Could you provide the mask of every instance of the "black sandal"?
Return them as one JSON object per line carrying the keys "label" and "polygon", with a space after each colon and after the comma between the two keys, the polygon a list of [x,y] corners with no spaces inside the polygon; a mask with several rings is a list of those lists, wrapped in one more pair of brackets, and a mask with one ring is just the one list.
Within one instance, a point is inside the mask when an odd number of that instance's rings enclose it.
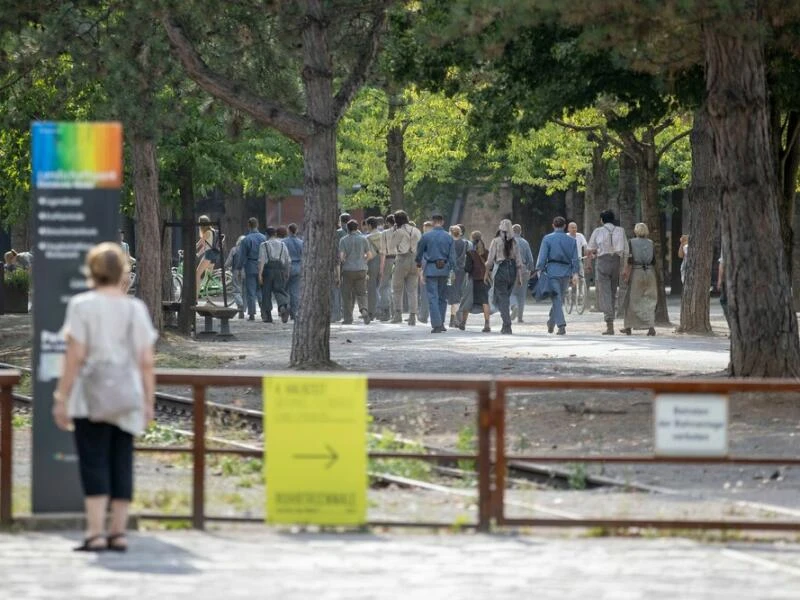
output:
{"label": "black sandal", "polygon": [[103,552],[108,550],[108,544],[102,546],[92,545],[92,543],[98,540],[106,538],[103,534],[98,534],[84,539],[83,544],[80,546],[73,548],[73,551],[84,552]]}
{"label": "black sandal", "polygon": [[[125,533],[119,533],[117,534],[111,534],[106,537],[107,545],[108,550],[116,552],[126,552],[128,548],[127,544],[126,535]],[[120,540],[124,541],[124,543],[114,543]]]}

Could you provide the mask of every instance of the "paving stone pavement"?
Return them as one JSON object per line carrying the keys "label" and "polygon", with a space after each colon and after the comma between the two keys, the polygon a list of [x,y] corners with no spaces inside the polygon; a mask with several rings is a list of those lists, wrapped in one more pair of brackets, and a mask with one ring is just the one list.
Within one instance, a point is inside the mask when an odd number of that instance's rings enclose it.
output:
{"label": "paving stone pavement", "polygon": [[105,553],[98,555],[70,552],[80,536],[75,533],[34,533],[0,534],[0,598],[19,599],[147,598],[200,600],[213,598],[348,599],[500,599],[511,598],[611,600],[710,599],[800,599],[800,544],[707,544],[679,538],[650,539],[538,537],[517,535],[425,534],[412,533],[370,534],[284,534],[260,527],[208,531],[140,532],[131,535],[131,549],[127,554]]}

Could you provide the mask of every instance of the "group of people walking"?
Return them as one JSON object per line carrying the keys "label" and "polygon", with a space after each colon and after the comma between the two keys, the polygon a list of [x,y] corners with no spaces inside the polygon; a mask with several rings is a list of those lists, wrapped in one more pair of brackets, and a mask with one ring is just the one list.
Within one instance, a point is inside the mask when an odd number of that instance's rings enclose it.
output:
{"label": "group of people walking", "polygon": [[561,301],[568,285],[576,285],[595,262],[598,307],[603,312],[606,324],[605,335],[613,335],[620,279],[627,284],[619,301],[623,306],[626,321],[620,332],[630,335],[634,329],[646,329],[649,335],[655,335],[654,319],[657,294],[654,268],[655,256],[646,225],[640,222],[634,229],[635,238],[628,241],[622,228],[615,225],[613,211],[604,211],[588,242],[572,223],[559,216],[553,220],[553,232],[543,239],[535,262],[529,243],[521,236],[521,227],[507,219],[502,220],[487,246],[480,231],[473,231],[467,239],[462,225],[453,225],[446,232],[442,215],[435,214],[418,229],[403,210],[382,217],[370,217],[360,225],[346,213],[340,216],[339,241],[335,286],[331,294],[332,321],[351,325],[356,304],[364,324],[376,319],[397,324],[405,322],[412,326],[430,320],[432,334],[444,332],[449,308],[449,327],[465,330],[468,314],[484,314],[484,332],[491,332],[490,317],[494,307],[501,314],[503,334],[512,334],[512,321],[522,322],[529,279],[534,272],[540,278],[538,298],[550,297],[552,305],[546,328],[551,333],[566,335],[566,323]]}
{"label": "group of people walking", "polygon": [[347,213],[340,215],[338,269],[335,279],[337,285],[332,291],[332,322],[353,323],[353,311],[356,305],[365,324],[374,319],[397,324],[404,322],[404,313],[409,314],[405,322],[412,326],[430,321],[431,333],[443,333],[449,312],[449,327],[465,328],[468,315],[475,311],[484,315],[484,332],[491,332],[489,291],[493,292],[493,301],[503,318],[502,333],[510,334],[513,317],[522,322],[527,282],[534,265],[530,246],[521,236],[521,227],[504,219],[487,248],[480,231],[473,231],[467,240],[463,225],[454,225],[445,231],[443,215],[435,214],[423,224],[421,232],[402,209],[386,216],[366,218],[362,229]]}
{"label": "group of people walking", "polygon": [[298,229],[294,222],[285,227],[267,227],[264,233],[259,232],[259,224],[257,218],[250,218],[248,222],[249,232],[238,239],[226,258],[225,266],[232,274],[234,300],[239,310],[239,317],[244,319],[246,310],[248,320],[254,321],[257,306],[262,322],[273,323],[273,297],[281,320],[285,323],[296,318],[299,304],[301,268],[304,241],[297,235]]}
{"label": "group of people walking", "polygon": [[[449,313],[449,327],[465,330],[468,314],[483,314],[483,332],[491,332],[490,315],[496,308],[502,319],[501,334],[511,334],[513,320],[522,323],[529,280],[535,272],[539,279],[537,298],[550,297],[552,305],[547,324],[547,332],[565,335],[566,324],[562,303],[565,290],[594,269],[598,308],[603,313],[606,326],[603,335],[613,335],[618,303],[625,316],[620,333],[631,335],[634,329],[646,329],[648,335],[655,335],[654,320],[657,292],[654,267],[655,253],[644,222],[634,226],[635,237],[628,241],[623,228],[614,224],[614,213],[608,209],[600,214],[600,225],[592,232],[588,243],[575,224],[559,216],[552,221],[553,231],[543,238],[536,261],[519,225],[503,218],[487,246],[481,231],[474,231],[466,238],[464,225],[454,225],[445,231],[443,215],[435,214],[419,229],[402,209],[387,215],[370,217],[359,223],[347,213],[340,214],[333,289],[331,293],[331,321],[352,325],[354,309],[366,325],[375,319],[396,324],[405,322],[409,325],[430,322],[432,334],[444,332]],[[257,218],[249,219],[249,232],[239,238],[224,262],[233,275],[233,291],[240,318],[255,320],[257,306],[263,322],[272,322],[273,297],[282,322],[296,319],[299,302],[303,241],[297,234],[297,225],[267,227],[264,234],[259,231]],[[202,223],[197,258],[207,262],[213,249],[213,235]],[[617,298],[621,280],[625,285]]]}

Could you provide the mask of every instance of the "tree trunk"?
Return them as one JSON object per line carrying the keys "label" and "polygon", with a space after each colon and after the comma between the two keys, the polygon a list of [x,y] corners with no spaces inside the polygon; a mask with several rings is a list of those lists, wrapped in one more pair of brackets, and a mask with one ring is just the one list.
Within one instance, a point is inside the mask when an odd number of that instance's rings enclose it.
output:
{"label": "tree trunk", "polygon": [[302,73],[306,95],[307,115],[315,125],[314,131],[303,144],[304,164],[304,227],[305,241],[302,268],[302,280],[315,285],[302,285],[300,305],[293,332],[290,366],[306,369],[327,369],[335,365],[330,358],[330,293],[336,254],[335,227],[337,220],[336,121],[334,110],[332,79],[333,68],[324,21],[324,15],[320,2],[308,2],[309,19],[303,33],[304,68]]}
{"label": "tree trunk", "polygon": [[583,194],[579,192],[572,186],[566,190],[565,195],[566,217],[568,220],[575,221],[579,232],[584,232],[584,198]]}
{"label": "tree trunk", "polygon": [[587,174],[585,198],[584,225],[587,230],[592,230],[595,224],[599,224],[599,216],[600,212],[609,208],[609,191],[608,160],[602,156],[608,144],[603,140],[597,140],[592,152],[592,161],[591,170]]}
{"label": "tree trunk", "polygon": [[604,153],[607,148],[608,143],[602,140],[595,145],[592,152],[592,170],[593,190],[595,207],[598,212],[610,207],[610,187],[608,169],[609,163],[609,159],[604,157]]}
{"label": "tree trunk", "polygon": [[705,25],[703,32],[709,115],[714,137],[715,156],[721,179],[722,211],[721,219],[725,282],[728,294],[731,335],[730,374],[736,376],[800,376],[800,344],[796,317],[792,308],[788,274],[784,261],[775,258],[783,256],[779,210],[779,188],[770,140],[763,44],[756,31],[760,26],[756,8],[741,9],[738,21],[741,26],[750,27],[749,31],[734,33],[725,28],[731,24]]}
{"label": "tree trunk", "polygon": [[642,133],[642,142],[635,142],[636,148],[640,187],[642,194],[642,221],[648,226],[650,239],[653,241],[656,260],[656,277],[658,296],[655,317],[656,323],[660,325],[670,325],[664,286],[664,243],[658,194],[659,188],[658,176],[659,160],[655,145],[655,135],[652,127],[647,129]]}
{"label": "tree trunk", "polygon": [[637,182],[636,163],[635,159],[625,152],[621,152],[618,159],[619,167],[619,185],[618,196],[619,218],[620,226],[624,228],[629,237],[633,235],[633,228],[636,222],[638,194],[637,189]]}
{"label": "tree trunk", "polygon": [[246,201],[244,194],[243,186],[237,182],[231,182],[226,188],[226,193],[224,203],[223,231],[226,237],[225,244],[226,252],[235,245],[238,237],[248,232],[247,221],[249,217],[246,212]]}
{"label": "tree trunk", "polygon": [[683,198],[685,192],[681,189],[674,189],[670,194],[670,206],[668,210],[671,210],[671,233],[670,237],[671,243],[665,245],[670,266],[670,296],[682,296],[683,284],[681,280],[680,270],[681,260],[678,255],[678,242],[684,231],[683,216],[684,218],[683,207],[684,203]]}
{"label": "tree trunk", "polygon": [[163,326],[161,303],[161,263],[161,246],[160,242],[161,230],[158,188],[158,169],[156,157],[156,143],[151,139],[135,137],[132,140],[133,178],[137,227],[136,246],[137,258],[136,273],[138,296],[143,300],[149,311],[156,329],[161,330]]}
{"label": "tree trunk", "polygon": [[161,263],[162,267],[161,272],[162,299],[170,301],[178,299],[173,297],[172,288],[172,274],[171,270],[173,257],[172,246],[173,231],[171,227],[166,227],[165,223],[174,219],[174,211],[170,208],[162,207],[160,214],[160,221],[159,225],[161,238]]}
{"label": "tree trunk", "polygon": [[392,212],[404,209],[404,196],[407,161],[404,146],[404,125],[394,122],[398,110],[402,105],[402,99],[399,95],[391,94],[388,98],[388,119],[391,124],[387,134],[387,147],[385,161],[388,174],[388,183],[390,198],[390,205]]}
{"label": "tree trunk", "polygon": [[192,170],[188,164],[183,164],[178,167],[178,177],[181,206],[181,244],[183,252],[183,278],[181,298],[181,306],[178,324],[179,331],[186,336],[191,335],[193,326],[195,322],[195,316],[190,307],[194,305],[196,292],[196,282],[194,274],[196,269],[195,244],[196,244],[195,209]]}
{"label": "tree trunk", "polygon": [[689,250],[685,259],[686,263],[684,287],[681,299],[681,308],[679,332],[706,335],[711,333],[709,284],[712,271],[714,238],[719,216],[719,204],[720,200],[718,182],[715,177],[714,152],[713,138],[706,106],[704,105],[695,112],[691,140],[692,164],[692,178],[688,192],[690,217],[689,222]]}

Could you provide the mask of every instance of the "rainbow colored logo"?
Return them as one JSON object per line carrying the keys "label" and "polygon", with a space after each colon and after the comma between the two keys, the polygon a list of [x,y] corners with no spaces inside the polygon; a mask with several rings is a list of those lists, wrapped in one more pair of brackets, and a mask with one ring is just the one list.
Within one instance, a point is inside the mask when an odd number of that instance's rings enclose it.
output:
{"label": "rainbow colored logo", "polygon": [[122,182],[122,125],[118,122],[34,122],[31,129],[32,145],[32,183],[35,188],[46,189],[120,189]]}

